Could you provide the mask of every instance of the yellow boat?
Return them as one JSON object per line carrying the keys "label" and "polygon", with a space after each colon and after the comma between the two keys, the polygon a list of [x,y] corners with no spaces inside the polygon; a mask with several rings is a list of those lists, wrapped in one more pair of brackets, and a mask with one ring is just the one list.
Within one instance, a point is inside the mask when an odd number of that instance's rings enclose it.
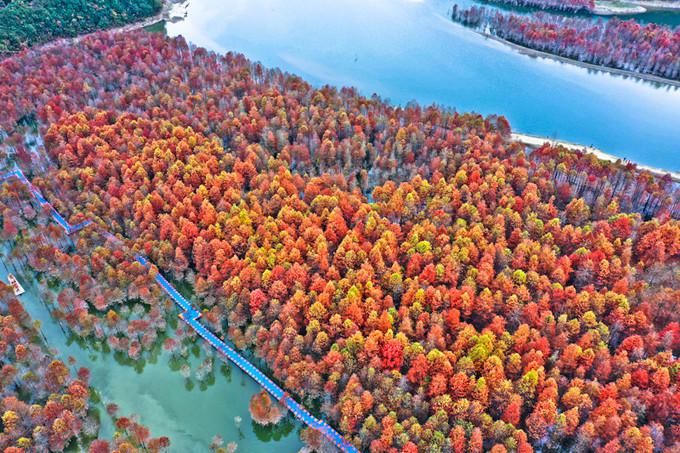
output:
{"label": "yellow boat", "polygon": [[23,294],[25,291],[16,278],[13,274],[8,274],[8,281],[14,292],[15,296],[19,296]]}

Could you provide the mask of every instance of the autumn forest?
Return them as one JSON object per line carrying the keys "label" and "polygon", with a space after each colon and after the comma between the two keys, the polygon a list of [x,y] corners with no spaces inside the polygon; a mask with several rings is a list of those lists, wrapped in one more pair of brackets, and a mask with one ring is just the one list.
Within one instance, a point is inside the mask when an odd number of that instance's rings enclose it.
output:
{"label": "autumn forest", "polygon": [[[41,295],[61,324],[77,338],[103,345],[135,362],[150,356],[157,345],[178,358],[202,338],[176,320],[175,306],[153,281],[159,272],[187,293],[201,312],[204,325],[260,366],[287,394],[330,425],[356,450],[374,452],[673,451],[680,448],[680,182],[621,161],[608,162],[586,153],[548,144],[533,148],[513,140],[507,119],[412,103],[401,107],[353,89],[313,85],[297,76],[261,66],[236,53],[216,54],[177,38],[139,31],[127,33],[99,32],[63,46],[24,50],[0,62],[0,172],[18,168],[71,225],[89,219],[93,224],[68,236],[51,221],[50,212],[31,199],[30,189],[8,179],[0,188],[0,221],[5,258],[36,275]],[[144,420],[120,414],[114,402],[108,402],[116,433],[109,439],[98,438],[88,371],[54,357],[9,286],[0,284],[0,381],[2,385],[0,446],[6,451],[61,451],[70,444],[92,452],[172,450],[172,440],[145,427]],[[277,424],[285,415],[285,404],[264,392],[254,395],[249,409],[256,424]],[[310,452],[335,449],[319,429],[303,426],[300,437]],[[208,377],[219,359],[209,358],[196,373]],[[154,264],[146,268],[134,258],[141,253]],[[670,76],[674,69],[656,69]]]}

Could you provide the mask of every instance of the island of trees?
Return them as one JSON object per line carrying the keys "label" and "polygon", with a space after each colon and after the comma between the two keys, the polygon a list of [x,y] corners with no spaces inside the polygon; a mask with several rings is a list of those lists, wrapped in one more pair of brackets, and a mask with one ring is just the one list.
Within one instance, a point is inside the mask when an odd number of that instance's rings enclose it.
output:
{"label": "island of trees", "polygon": [[525,7],[535,8],[543,10],[548,10],[574,13],[585,12],[592,13],[595,9],[595,0],[490,0],[490,3],[496,3],[516,7],[518,6]]}
{"label": "island of trees", "polygon": [[[139,32],[124,36],[103,32],[63,47],[27,51],[0,64],[0,122],[3,158],[23,168],[33,182],[72,223],[87,218],[113,232],[129,251],[107,252],[95,228],[81,231],[66,257],[55,240],[29,241],[23,245],[35,268],[75,269],[73,291],[63,296],[65,318],[71,328],[99,338],[116,337],[128,352],[135,341],[143,350],[146,334],[162,327],[162,311],[172,309],[148,286],[149,276],[129,252],[141,251],[174,280],[192,287],[210,329],[229,338],[237,348],[254,350],[285,389],[311,407],[317,407],[359,450],[372,452],[593,450],[650,452],[680,448],[677,412],[680,335],[679,315],[680,199],[677,181],[547,144],[531,153],[510,138],[510,126],[503,117],[468,114],[415,105],[399,108],[351,89],[315,88],[298,77],[262,67],[237,54],[217,55],[175,39]],[[274,402],[259,395],[250,407],[262,424],[279,417]],[[0,212],[4,234],[12,238],[26,217],[6,208]],[[129,291],[146,306],[132,315],[116,305]],[[304,431],[310,446],[323,444],[317,432]]]}
{"label": "island of trees", "polygon": [[453,5],[452,20],[498,38],[524,47],[580,62],[627,71],[631,73],[646,74],[676,81],[680,79],[680,27],[671,28],[667,26],[650,23],[643,25],[631,19],[625,21],[615,18],[605,21],[538,12],[530,15],[507,13],[492,9],[474,6],[466,9]]}

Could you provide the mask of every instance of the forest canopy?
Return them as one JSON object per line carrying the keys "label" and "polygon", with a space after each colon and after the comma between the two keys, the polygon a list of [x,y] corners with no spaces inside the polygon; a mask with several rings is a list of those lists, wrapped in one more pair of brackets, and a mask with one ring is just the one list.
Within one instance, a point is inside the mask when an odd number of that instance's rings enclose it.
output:
{"label": "forest canopy", "polygon": [[[590,155],[546,145],[530,152],[512,139],[506,119],[412,104],[401,108],[349,88],[315,87],[300,78],[253,63],[237,54],[218,55],[175,39],[139,32],[126,36],[100,32],[68,47],[26,52],[0,64],[0,76],[13,82],[0,92],[0,125],[7,134],[0,150],[15,159],[50,200],[72,222],[88,216],[132,249],[144,254],[168,276],[193,288],[207,326],[240,349],[252,349],[291,395],[321,411],[359,450],[377,452],[456,451],[637,450],[646,452],[678,448],[679,300],[680,229],[678,183],[623,164],[603,162]],[[32,114],[45,144],[36,153],[26,149],[19,123]],[[120,281],[143,278],[120,252],[109,272]],[[92,255],[91,267],[106,268],[98,253]]]}
{"label": "forest canopy", "polygon": [[475,6],[459,8],[457,4],[452,9],[452,20],[512,43],[528,48],[585,63],[680,81],[680,27],[674,27],[652,23],[642,24],[634,20],[621,20],[615,17],[605,21],[599,20],[595,21],[588,17],[570,16],[540,12],[529,15],[502,12],[489,8]]}
{"label": "forest canopy", "polygon": [[162,5],[161,0],[108,0],[104,1],[92,0],[13,0],[0,6],[0,57],[22,49],[63,37],[70,37],[123,25],[152,15],[158,12]]}

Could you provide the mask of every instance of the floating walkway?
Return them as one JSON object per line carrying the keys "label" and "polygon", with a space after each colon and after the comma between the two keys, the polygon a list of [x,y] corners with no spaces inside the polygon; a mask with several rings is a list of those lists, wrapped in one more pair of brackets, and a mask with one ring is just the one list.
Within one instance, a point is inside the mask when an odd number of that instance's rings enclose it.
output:
{"label": "floating walkway", "polygon": [[16,178],[27,186],[33,196],[41,206],[47,207],[50,211],[52,217],[65,231],[69,235],[82,229],[93,222],[90,220],[86,220],[75,225],[70,225],[44,197],[38,189],[28,181],[22,170],[19,169],[0,176],[0,182],[4,182],[12,178]]}
{"label": "floating walkway", "polygon": [[[199,320],[201,313],[185,298],[158,272],[155,278],[156,282],[181,310],[179,317],[200,336],[222,355],[226,357],[252,378],[278,401],[285,406],[302,422],[325,435],[328,439],[342,451],[348,453],[358,453],[357,449],[327,423],[315,417],[293,399],[261,371],[234,349],[221,340],[203,324]],[[92,220],[86,220],[75,225],[70,225],[44,197],[38,189],[30,183],[21,170],[17,170],[0,175],[0,183],[16,177],[28,187],[35,199],[42,205],[49,209],[53,219],[70,235],[92,224]],[[149,260],[140,254],[135,254],[135,260],[148,269],[152,265]],[[102,235],[111,242],[122,244],[121,240],[107,231],[103,231]]]}

